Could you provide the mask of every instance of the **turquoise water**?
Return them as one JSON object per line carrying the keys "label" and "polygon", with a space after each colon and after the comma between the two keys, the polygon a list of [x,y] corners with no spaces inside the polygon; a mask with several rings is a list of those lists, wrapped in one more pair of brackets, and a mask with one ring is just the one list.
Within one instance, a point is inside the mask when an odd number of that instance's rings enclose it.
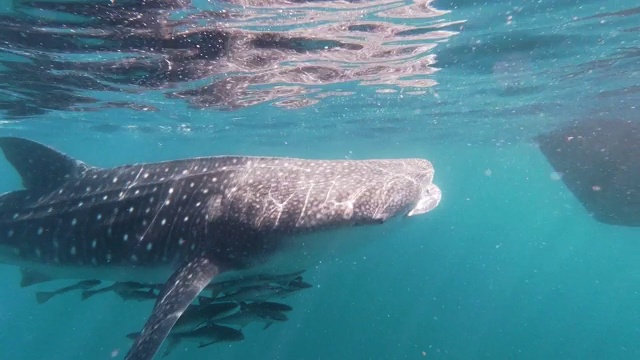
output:
{"label": "turquoise water", "polygon": [[[307,272],[304,279],[316,286],[286,300],[294,309],[288,322],[262,330],[259,325],[247,327],[244,341],[198,349],[185,343],[167,359],[613,359],[640,359],[640,255],[637,228],[612,226],[596,222],[564,185],[531,139],[535,136],[573,121],[587,119],[637,119],[640,91],[640,9],[635,1],[596,1],[482,2],[454,0],[433,2],[435,8],[449,11],[430,21],[452,23],[445,28],[454,33],[434,41],[435,72],[425,77],[437,82],[416,95],[390,85],[371,86],[352,82],[324,85],[324,90],[354,92],[351,96],[328,97],[310,106],[290,110],[266,102],[229,111],[191,106],[181,99],[168,99],[155,90],[139,93],[85,92],[104,101],[123,100],[153,105],[158,111],[112,108],[89,112],[54,110],[31,116],[6,118],[0,125],[0,136],[21,136],[44,142],[92,165],[105,166],[218,154],[265,155],[342,159],[425,157],[435,164],[435,181],[443,191],[443,201],[433,212],[406,222],[398,231],[355,252],[330,260]],[[77,293],[66,294],[40,306],[34,301],[34,292],[68,285],[63,281],[20,289],[18,268],[2,265],[0,281],[0,356],[5,359],[120,359],[131,344],[123,335],[140,329],[150,312],[151,303],[125,302],[110,293],[81,302]],[[1,163],[0,192],[19,188],[19,180],[6,163]]]}

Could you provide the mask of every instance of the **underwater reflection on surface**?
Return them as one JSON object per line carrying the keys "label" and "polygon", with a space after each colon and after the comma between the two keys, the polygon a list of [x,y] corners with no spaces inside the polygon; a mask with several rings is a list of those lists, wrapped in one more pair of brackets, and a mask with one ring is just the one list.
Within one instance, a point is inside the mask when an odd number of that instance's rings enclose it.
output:
{"label": "underwater reflection on surface", "polygon": [[[337,91],[323,85],[351,82],[366,85],[387,85],[415,91],[436,84],[429,76],[434,72],[432,51],[437,42],[452,36],[460,22],[445,22],[437,18],[445,13],[430,6],[429,2],[379,1],[348,2],[230,1],[211,3],[211,9],[194,8],[190,1],[117,1],[106,3],[63,1],[29,1],[17,3],[13,13],[0,17],[0,110],[5,110],[8,117],[22,117],[43,114],[50,110],[88,111],[108,107],[121,107],[144,111],[156,111],[152,105],[118,99],[152,90],[170,98],[182,99],[192,107],[231,110],[267,102],[286,108],[297,108],[312,105],[327,97],[352,95],[347,91]],[[118,100],[107,103],[82,91],[108,92]]]}

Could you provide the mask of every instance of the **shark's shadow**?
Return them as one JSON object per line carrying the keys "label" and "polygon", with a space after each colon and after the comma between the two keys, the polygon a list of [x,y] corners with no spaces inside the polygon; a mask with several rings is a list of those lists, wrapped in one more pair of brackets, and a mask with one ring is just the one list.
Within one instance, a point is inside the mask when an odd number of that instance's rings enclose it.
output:
{"label": "shark's shadow", "polygon": [[617,120],[589,120],[576,122],[569,126],[537,137],[540,148],[556,172],[560,173],[563,182],[578,199],[589,213],[598,221],[608,224],[627,226],[640,226],[640,122]]}

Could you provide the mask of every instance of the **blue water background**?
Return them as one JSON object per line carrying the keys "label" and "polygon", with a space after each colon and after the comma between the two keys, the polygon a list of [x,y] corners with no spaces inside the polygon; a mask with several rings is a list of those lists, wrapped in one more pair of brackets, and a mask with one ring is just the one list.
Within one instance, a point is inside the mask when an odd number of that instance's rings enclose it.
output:
{"label": "blue water background", "polygon": [[[263,331],[259,325],[246,329],[244,342],[214,346],[201,350],[183,345],[169,359],[640,359],[640,236],[639,229],[602,225],[591,218],[560,180],[554,180],[552,168],[531,140],[533,136],[575,120],[591,118],[638,118],[640,67],[639,14],[585,19],[594,15],[637,8],[636,1],[558,1],[481,3],[458,0],[435,2],[437,8],[451,10],[446,19],[467,21],[460,33],[435,47],[438,86],[419,96],[375,92],[373,88],[342,84],[339,88],[357,92],[351,98],[330,98],[307,109],[285,110],[265,104],[232,112],[198,111],[160,97],[147,99],[162,110],[152,114],[120,109],[84,114],[54,112],[40,117],[2,124],[0,135],[22,136],[46,143],[97,167],[216,154],[240,154],[330,158],[424,157],[434,162],[435,182],[443,189],[443,201],[434,212],[405,222],[404,227],[358,251],[326,262],[305,276],[315,287],[287,300],[294,308],[289,321]],[[111,293],[81,303],[78,294],[67,294],[39,307],[33,297],[35,290],[60,288],[66,281],[20,289],[18,269],[2,265],[0,283],[0,356],[4,359],[108,359],[126,352],[130,343],[123,335],[140,329],[151,309],[151,303],[125,303]],[[133,130],[110,133],[93,131],[92,125],[104,123],[159,128],[152,135]],[[19,188],[19,178],[2,162],[0,191]]]}

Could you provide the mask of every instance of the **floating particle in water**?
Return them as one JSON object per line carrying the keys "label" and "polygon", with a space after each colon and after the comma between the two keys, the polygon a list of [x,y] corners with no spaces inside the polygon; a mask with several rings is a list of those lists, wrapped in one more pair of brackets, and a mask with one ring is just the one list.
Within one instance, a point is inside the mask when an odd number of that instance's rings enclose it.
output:
{"label": "floating particle in water", "polygon": [[552,172],[550,175],[551,180],[556,181],[557,181],[562,179],[562,173],[558,172]]}

